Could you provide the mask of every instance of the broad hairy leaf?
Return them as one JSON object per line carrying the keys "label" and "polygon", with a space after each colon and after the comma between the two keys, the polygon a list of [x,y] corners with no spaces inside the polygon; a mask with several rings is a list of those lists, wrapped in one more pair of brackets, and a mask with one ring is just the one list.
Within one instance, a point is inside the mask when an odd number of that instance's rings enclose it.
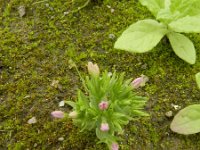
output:
{"label": "broad hairy leaf", "polygon": [[198,0],[171,0],[171,4],[170,8],[172,13],[178,12],[181,15],[179,16],[180,18],[188,15],[191,16],[198,15],[200,12],[200,1]]}
{"label": "broad hairy leaf", "polygon": [[195,76],[198,87],[200,90],[200,72],[195,75]]}
{"label": "broad hairy leaf", "polygon": [[196,60],[196,52],[193,44],[190,40],[190,39],[183,35],[178,33],[172,32],[170,33],[168,33],[167,36],[168,37],[172,47],[177,56],[178,56],[182,59],[191,64],[194,64]]}
{"label": "broad hairy leaf", "polygon": [[177,32],[192,33],[199,33],[200,31],[200,15],[196,16],[187,16],[183,18],[177,20],[170,23],[169,26],[171,29]]}
{"label": "broad hairy leaf", "polygon": [[165,0],[140,0],[140,3],[144,6],[145,6],[151,11],[154,16],[157,16],[157,14],[159,11],[161,9],[165,7]]}
{"label": "broad hairy leaf", "polygon": [[200,1],[198,0],[170,0],[165,0],[165,7],[164,9],[160,9],[157,14],[156,19],[168,24],[169,22],[174,21],[181,18],[188,16],[195,16],[200,14]]}
{"label": "broad hairy leaf", "polygon": [[192,134],[200,132],[200,104],[195,104],[187,107],[178,112],[178,113],[174,118],[170,126],[171,130],[180,134],[186,134],[184,135],[191,134]]}
{"label": "broad hairy leaf", "polygon": [[119,49],[120,49],[132,52],[136,52],[141,53],[149,51],[157,45],[162,38],[168,31],[165,25],[162,24],[154,20],[150,19],[145,19],[147,20],[142,20],[137,22],[137,23],[132,24],[128,29],[124,31],[122,35],[119,37],[115,43],[114,48]]}
{"label": "broad hairy leaf", "polygon": [[166,24],[168,24],[173,21],[178,19],[180,17],[180,13],[177,12],[173,13],[169,10],[171,9],[161,9],[158,13],[156,19]]}

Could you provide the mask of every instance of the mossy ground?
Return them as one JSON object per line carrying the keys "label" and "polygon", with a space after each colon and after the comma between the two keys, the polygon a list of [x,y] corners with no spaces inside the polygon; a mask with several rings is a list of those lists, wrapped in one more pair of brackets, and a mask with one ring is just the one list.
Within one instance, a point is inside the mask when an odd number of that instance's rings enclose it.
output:
{"label": "mossy ground", "polygon": [[[129,124],[125,129],[124,135],[122,135],[123,140],[120,144],[121,150],[178,150],[183,149],[192,150],[196,150],[200,149],[200,134],[184,136],[173,133],[169,128],[170,123],[172,119],[165,116],[166,112],[172,110],[175,115],[176,112],[170,104],[175,104],[179,105],[183,108],[189,104],[199,103],[200,97],[200,93],[195,83],[194,74],[200,71],[200,39],[198,34],[188,35],[194,43],[197,51],[197,63],[194,65],[189,65],[177,57],[172,50],[167,40],[163,39],[153,51],[143,54],[133,54],[123,51],[116,50],[112,47],[116,39],[122,32],[127,27],[138,20],[152,17],[146,8],[142,7],[137,0],[111,0],[106,2],[96,1],[91,2],[88,6],[75,13],[65,13],[71,10],[75,10],[82,3],[71,4],[69,0],[47,0],[39,2],[32,0],[0,0],[0,113],[0,149],[20,150],[27,149],[37,149],[90,150],[101,150],[106,149],[104,144],[96,144],[98,140],[93,132],[80,133],[78,128],[74,127],[70,119],[60,120],[53,120],[50,115],[50,111],[57,110],[70,111],[70,107],[66,106],[62,108],[58,107],[58,103],[62,100],[70,99],[75,100],[77,89],[81,87],[81,83],[78,75],[75,69],[70,67],[70,59],[76,63],[82,75],[87,74],[86,65],[89,60],[98,63],[102,70],[106,69],[110,71],[115,69],[119,72],[126,72],[127,78],[133,77],[134,78],[143,74],[147,75],[150,79],[147,85],[136,91],[142,95],[149,97],[149,100],[145,109],[150,114],[150,118],[142,118]],[[22,5],[26,7],[26,15],[20,19],[18,12],[18,7]],[[28,124],[27,120],[34,116],[37,118],[37,123],[32,125]],[[59,81],[59,86],[51,86],[54,80]],[[109,38],[109,34],[115,34],[115,39]],[[115,10],[112,14],[110,9],[107,5],[111,6]],[[61,137],[65,138],[62,142],[57,139]]]}

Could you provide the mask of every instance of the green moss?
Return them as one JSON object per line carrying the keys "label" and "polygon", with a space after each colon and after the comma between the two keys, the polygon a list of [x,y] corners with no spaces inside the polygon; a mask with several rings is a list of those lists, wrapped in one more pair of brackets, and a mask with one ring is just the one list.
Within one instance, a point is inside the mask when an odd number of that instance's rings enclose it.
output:
{"label": "green moss", "polygon": [[[166,39],[163,39],[153,51],[143,54],[131,54],[127,52],[113,49],[113,45],[116,39],[129,25],[138,20],[152,17],[146,8],[142,7],[136,0],[109,1],[105,3],[92,1],[88,6],[76,13],[64,15],[64,13],[76,8],[78,6],[69,4],[66,0],[45,1],[38,4],[34,4],[35,0],[9,1],[0,0],[0,19],[0,104],[0,149],[63,149],[84,150],[105,149],[106,146],[102,144],[96,144],[98,140],[93,132],[82,133],[74,126],[70,120],[53,120],[50,116],[50,112],[54,110],[62,110],[68,113],[71,108],[67,107],[59,108],[58,103],[62,100],[71,99],[75,100],[77,89],[81,87],[81,83],[77,73],[70,65],[69,59],[72,59],[77,65],[82,75],[87,74],[86,65],[87,61],[93,61],[98,63],[101,70],[107,69],[111,72],[114,68],[119,72],[126,72],[127,78],[131,77],[135,78],[143,74],[147,75],[150,79],[146,86],[137,90],[137,92],[150,98],[145,109],[150,114],[150,118],[143,118],[129,124],[121,136],[123,140],[119,147],[124,150],[135,149],[199,149],[200,142],[199,134],[188,136],[177,135],[168,129],[172,118],[165,117],[165,113],[170,110],[176,113],[171,104],[176,104],[181,106],[182,108],[189,104],[195,103],[199,103],[200,93],[195,83],[194,74],[199,72],[200,62],[199,43],[200,39],[198,35],[194,34],[188,35],[194,43],[197,50],[197,63],[192,66],[184,62],[175,55]],[[17,10],[20,5],[24,5],[26,9],[26,15],[20,19]],[[38,119],[36,124],[30,125],[26,121],[34,116]],[[51,85],[54,79],[59,81],[59,89]],[[109,38],[109,34],[115,34],[114,40]],[[109,5],[115,10],[113,14],[107,5]],[[61,137],[65,138],[62,142],[57,140]]]}

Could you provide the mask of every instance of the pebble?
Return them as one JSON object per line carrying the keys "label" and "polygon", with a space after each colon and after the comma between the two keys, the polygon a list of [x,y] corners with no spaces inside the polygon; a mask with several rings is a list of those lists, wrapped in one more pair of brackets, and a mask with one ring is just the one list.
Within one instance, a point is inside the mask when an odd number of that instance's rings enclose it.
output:
{"label": "pebble", "polygon": [[63,141],[64,139],[65,138],[62,137],[58,138],[58,141]]}
{"label": "pebble", "polygon": [[111,39],[115,39],[115,35],[113,34],[109,34],[109,38]]}
{"label": "pebble", "polygon": [[36,144],[35,142],[34,147],[37,147],[37,143]]}
{"label": "pebble", "polygon": [[47,7],[49,7],[49,4],[47,3],[44,5]]}
{"label": "pebble", "polygon": [[52,87],[58,88],[59,81],[57,80],[53,80],[51,84]]}
{"label": "pebble", "polygon": [[19,16],[22,17],[24,16],[26,12],[25,11],[25,6],[19,6],[18,9]]}
{"label": "pebble", "polygon": [[65,104],[64,100],[59,102],[59,107],[63,107]]}
{"label": "pebble", "polygon": [[110,8],[112,7],[108,5],[107,4],[107,8],[111,9]]}
{"label": "pebble", "polygon": [[111,13],[114,13],[115,10],[113,9],[111,9]]}
{"label": "pebble", "polygon": [[176,110],[182,109],[181,108],[181,106],[173,104],[171,104],[172,107]]}
{"label": "pebble", "polygon": [[36,117],[32,117],[32,118],[28,120],[28,124],[35,124],[37,122]]}
{"label": "pebble", "polygon": [[165,116],[170,118],[171,117],[173,116],[173,112],[171,111],[169,111],[165,113]]}
{"label": "pebble", "polygon": [[69,13],[69,11],[64,12],[64,15],[68,15]]}

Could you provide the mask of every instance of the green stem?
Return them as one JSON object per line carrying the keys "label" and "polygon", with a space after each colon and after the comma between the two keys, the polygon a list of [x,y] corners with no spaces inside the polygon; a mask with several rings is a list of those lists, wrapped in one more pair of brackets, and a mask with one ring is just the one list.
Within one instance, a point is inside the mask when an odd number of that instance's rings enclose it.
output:
{"label": "green stem", "polygon": [[77,71],[80,78],[82,82],[84,87],[86,90],[87,91],[89,91],[86,85],[85,81],[81,75],[75,63],[74,62],[74,66],[76,70]]}
{"label": "green stem", "polygon": [[78,7],[79,8],[73,11],[70,12],[75,13],[79,11],[85,7],[89,4],[91,0],[87,0],[82,6]]}
{"label": "green stem", "polygon": [[33,5],[41,3],[49,1],[47,0],[43,0],[41,1],[35,2],[31,5]]}

